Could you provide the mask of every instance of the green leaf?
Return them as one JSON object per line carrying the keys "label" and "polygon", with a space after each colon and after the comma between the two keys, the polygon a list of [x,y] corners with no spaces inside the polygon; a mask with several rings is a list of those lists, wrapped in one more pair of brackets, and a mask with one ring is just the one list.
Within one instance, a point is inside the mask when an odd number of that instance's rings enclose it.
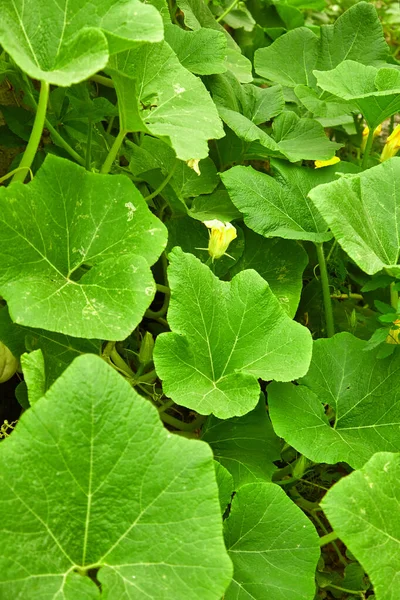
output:
{"label": "green leaf", "polygon": [[[183,161],[177,161],[174,150],[167,144],[159,139],[145,135],[140,146],[134,144],[130,145],[130,168],[133,174],[150,182],[150,177],[155,174],[147,173],[157,168],[160,179],[159,183],[174,169],[173,176],[169,183],[180,200],[182,201],[186,198],[194,197],[203,194],[209,194],[215,189],[219,182],[217,170],[213,162],[210,158],[206,158],[200,161],[198,166],[201,174],[199,175]],[[168,201],[168,190],[164,193],[165,187],[160,195],[165,195]]]}
{"label": "green leaf", "polygon": [[315,207],[307,198],[309,191],[314,187],[325,181],[330,181],[336,178],[339,171],[353,170],[352,164],[340,163],[326,168],[314,169],[289,165],[282,161],[271,161],[275,176],[273,177],[249,167],[240,166],[234,167],[221,174],[221,178],[229,193],[233,204],[243,213],[246,226],[265,237],[280,237],[320,242],[329,240],[331,236],[324,220]]}
{"label": "green leaf", "polygon": [[[0,42],[6,52],[10,54],[19,67],[31,77],[61,86],[67,86],[82,81],[105,67],[108,61],[110,53],[120,52],[138,42],[158,42],[163,39],[163,26],[161,16],[154,7],[135,0],[105,0],[99,4],[86,0],[64,0],[57,2],[46,0],[17,0],[12,2],[0,0],[0,10],[2,17],[0,27]],[[51,36],[48,28],[51,24]]]}
{"label": "green leaf", "polygon": [[251,84],[242,85],[232,73],[225,73],[227,74],[207,78],[207,84],[212,94],[214,102],[219,106],[239,112],[252,122],[258,125],[271,119],[281,113],[285,106],[285,102],[281,85],[277,85],[266,88],[261,88]]}
{"label": "green leaf", "polygon": [[357,111],[357,107],[348,102],[324,92],[320,95],[315,91],[304,85],[297,85],[294,90],[296,95],[305,108],[311,112],[314,119],[320,123],[324,127],[334,127],[340,125],[353,123],[352,113]]}
{"label": "green leaf", "polygon": [[224,73],[227,69],[225,62],[227,51],[227,41],[226,37],[222,32],[204,28],[193,31],[187,31],[176,25],[170,24],[165,31],[165,40],[171,47],[178,57],[182,65],[192,73],[200,75],[211,75],[217,73]]}
{"label": "green leaf", "polygon": [[210,10],[206,3],[202,0],[178,0],[177,4],[182,12],[184,17],[184,22],[187,27],[193,30],[201,30],[201,28],[208,28],[221,32],[225,35],[227,42],[227,55],[225,63],[227,68],[243,83],[247,83],[252,81],[252,65],[249,59],[241,54],[240,48],[236,43],[233,38],[215,18],[214,14]]}
{"label": "green leaf", "polygon": [[291,318],[295,316],[300,299],[303,283],[303,273],[308,261],[308,255],[300,245],[294,241],[277,238],[264,238],[247,228],[244,228],[245,242],[245,248],[241,258],[230,270],[233,275],[245,269],[254,269],[267,281],[272,291]]}
{"label": "green leaf", "polygon": [[[360,467],[377,451],[400,451],[399,431],[400,419],[399,394],[397,382],[400,370],[400,357],[399,353],[377,360],[378,348],[363,352],[368,343],[345,332],[328,339],[320,339],[314,342],[313,355],[309,371],[298,385],[273,383],[268,388],[268,400],[271,419],[276,433],[312,461],[329,463],[346,462],[356,469]],[[331,426],[323,405],[330,405],[335,415],[335,423]]]}
{"label": "green leaf", "polygon": [[69,161],[49,155],[31,183],[24,185],[17,183],[0,190],[0,294],[7,300],[12,320],[19,324],[80,337],[122,340],[137,326],[155,294],[155,285],[150,268],[166,245],[166,231],[164,226],[149,210],[141,195],[126,177],[94,174]]}
{"label": "green leaf", "polygon": [[270,46],[256,50],[255,55],[255,69],[258,74],[274,82],[290,87],[301,84],[315,89],[315,78],[312,71],[316,68],[325,71],[333,69],[344,60],[352,60],[366,65],[373,64],[379,65],[386,61],[389,55],[389,48],[385,41],[381,24],[374,6],[365,2],[359,2],[341,15],[333,25],[322,25],[320,39],[307,27],[300,27],[288,32],[277,39]]}
{"label": "green leaf", "polygon": [[267,79],[285,86],[294,87],[299,84],[304,84],[311,87],[315,87],[315,79],[313,72],[317,63],[319,48],[319,38],[311,31],[305,27],[299,27],[289,32],[275,40],[270,46],[256,50],[254,61],[254,67],[256,72],[261,76]]}
{"label": "green leaf", "polygon": [[335,531],[362,565],[371,579],[377,600],[396,600],[398,592],[400,529],[399,491],[400,469],[400,455],[383,452],[376,454],[359,470],[342,479],[328,491],[321,504]]}
{"label": "green leaf", "polygon": [[39,349],[30,353],[26,353],[21,356],[21,365],[23,372],[24,378],[28,391],[29,404],[32,405],[44,395],[47,388],[46,386],[45,367],[44,357],[42,351]]}
{"label": "green leaf", "polygon": [[210,444],[215,458],[232,474],[236,491],[245,484],[260,481],[271,481],[272,475],[276,468],[273,462],[280,459],[280,441],[274,433],[270,420],[267,414],[264,395],[262,395],[256,408],[242,417],[236,417],[224,420],[220,420],[213,416],[209,417],[203,427],[201,438]]}
{"label": "green leaf", "polygon": [[345,177],[312,190],[309,196],[330,227],[337,241],[362,270],[371,275],[385,268],[393,277],[400,276],[399,256],[400,252],[400,232],[396,224],[400,218],[400,199],[397,192],[400,184],[400,158],[395,157],[375,167],[351,177]]}
{"label": "green leaf", "polygon": [[294,162],[301,160],[329,160],[342,145],[330,141],[327,137],[321,124],[312,119],[299,117],[289,110],[279,115],[273,123],[274,139],[246,117],[238,112],[219,106],[218,111],[221,118],[238,137],[249,144],[244,150],[244,158],[272,157],[286,157],[289,161]]}
{"label": "green leaf", "polygon": [[45,375],[45,385],[44,389],[47,390],[51,385],[77,356],[88,353],[100,355],[101,349],[101,342],[98,340],[93,340],[81,338],[75,338],[44,330],[25,327],[16,324],[11,321],[7,308],[0,309],[0,340],[10,348],[16,357],[21,357],[27,349],[30,353],[40,350],[44,356]]}
{"label": "green leaf", "polygon": [[345,60],[352,60],[367,65],[379,64],[387,61],[389,54],[389,48],[385,40],[382,25],[374,5],[366,2],[359,2],[342,14],[333,25],[321,25],[321,43],[317,68],[321,70],[330,70]]}
{"label": "green leaf", "polygon": [[241,218],[241,214],[235,207],[230,199],[229,195],[225,189],[217,189],[214,193],[207,195],[201,195],[194,199],[192,206],[188,213],[194,219],[202,221],[217,219],[223,222],[229,222]]}
{"label": "green leaf", "polygon": [[385,68],[377,69],[372,66],[366,66],[357,62],[346,60],[331,71],[315,71],[319,87],[345,100],[352,101],[363,115],[370,129],[374,129],[386,119],[400,110],[400,73],[392,68]]}
{"label": "green leaf", "polygon": [[315,593],[315,572],[320,553],[318,535],[312,523],[301,510],[288,498],[283,490],[273,483],[259,483],[245,485],[233,498],[230,516],[224,523],[226,547],[234,565],[234,577],[225,595],[225,600],[263,600],[270,598],[276,600],[313,600]]}
{"label": "green leaf", "polygon": [[296,162],[303,159],[310,160],[329,160],[342,145],[330,141],[326,135],[323,126],[315,120],[307,118],[300,118],[293,112],[289,111],[285,111],[274,120],[273,127],[274,138],[278,144],[280,152],[292,162]]}
{"label": "green leaf", "polygon": [[297,323],[291,321],[269,288],[268,284],[254,271],[240,272],[230,283],[219,281],[207,266],[201,264],[192,254],[185,254],[179,248],[170,253],[169,281],[172,292],[168,318],[172,333],[161,334],[157,339],[154,354],[156,370],[163,383],[164,392],[179,404],[193,409],[202,414],[214,413],[219,419],[244,415],[257,405],[260,391],[257,379],[288,381],[305,374],[309,365],[311,350],[311,339],[309,331]]}
{"label": "green leaf", "polygon": [[[0,557],[1,577],[0,594],[3,598],[26,597],[35,600],[59,596],[69,600],[80,598],[100,598],[100,591],[87,575],[91,568],[99,569],[97,577],[102,586],[102,596],[116,600],[151,597],[156,596],[172,600],[192,598],[218,600],[230,580],[231,566],[223,546],[220,511],[212,457],[207,445],[172,435],[164,429],[154,408],[133,390],[125,380],[99,358],[88,355],[76,360],[51,388],[48,393],[23,414],[13,434],[0,444],[1,499],[0,504],[1,539],[8,553]],[[153,460],[155,456],[163,456],[163,467]]]}
{"label": "green leaf", "polygon": [[225,467],[223,467],[221,463],[217,461],[214,461],[215,472],[218,486],[221,511],[223,515],[228,505],[231,501],[232,493],[234,492],[234,488],[233,477]]}
{"label": "green leaf", "polygon": [[116,87],[120,108],[121,128],[130,131],[143,131],[166,139],[173,147],[178,158],[184,160],[205,158],[208,154],[207,140],[220,138],[224,135],[223,129],[214,104],[200,79],[191,73],[181,65],[177,56],[166,42],[155,44],[142,44],[138,47],[111,57],[108,68]]}

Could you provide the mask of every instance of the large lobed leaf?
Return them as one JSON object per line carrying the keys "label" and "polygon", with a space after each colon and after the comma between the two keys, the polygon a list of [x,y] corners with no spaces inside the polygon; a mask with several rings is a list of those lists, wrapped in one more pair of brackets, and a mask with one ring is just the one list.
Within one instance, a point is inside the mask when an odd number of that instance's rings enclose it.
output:
{"label": "large lobed leaf", "polygon": [[163,39],[163,26],[161,16],[154,7],[136,0],[104,0],[97,2],[85,0],[0,0],[0,42],[3,47],[12,57],[21,69],[31,77],[62,86],[68,86],[83,80],[105,67],[108,61],[110,53],[120,52],[140,41],[157,42]]}
{"label": "large lobed leaf", "polygon": [[363,468],[342,479],[328,491],[321,504],[335,531],[363,566],[371,579],[377,600],[397,600],[399,593],[400,563],[400,454],[382,452],[374,455]]}
{"label": "large lobed leaf", "polygon": [[363,115],[370,129],[374,129],[386,119],[400,110],[400,73],[396,69],[385,67],[378,69],[372,66],[366,66],[354,61],[346,60],[330,71],[315,71],[319,87],[344,100],[349,101],[358,108]]}
{"label": "large lobed leaf", "polygon": [[237,490],[245,484],[260,481],[270,481],[272,475],[276,468],[273,462],[280,459],[280,441],[273,431],[270,420],[267,414],[264,395],[262,395],[256,408],[242,417],[234,417],[230,419],[221,420],[211,415],[203,426],[201,435],[202,439],[210,444],[215,458],[233,475],[234,489]]}
{"label": "large lobed leaf", "polygon": [[[230,580],[231,566],[223,544],[219,502],[211,451],[206,444],[172,435],[164,429],[154,408],[134,391],[119,375],[99,358],[88,355],[77,359],[40,400],[22,416],[14,433],[0,445],[0,530],[2,545],[0,556],[0,595],[3,600],[21,597],[31,600],[94,598],[106,598],[110,600],[160,598],[167,600],[219,600]],[[89,569],[95,570],[102,587],[102,592],[87,575]]]}
{"label": "large lobed leaf", "polygon": [[141,195],[126,177],[102,175],[91,173],[69,161],[49,155],[32,182],[25,186],[19,183],[0,189],[0,293],[7,301],[12,319],[19,324],[80,337],[122,340],[137,326],[155,294],[155,285],[150,268],[166,245],[166,228],[150,211]]}
{"label": "large lobed leaf", "polygon": [[222,124],[218,116],[216,108],[201,80],[182,66],[177,56],[164,40],[155,44],[142,44],[135,48],[112,57],[108,65],[108,69],[114,81],[118,97],[121,123],[121,127],[128,131],[142,131],[167,139],[174,149],[178,158],[184,160],[205,158],[208,154],[208,140],[221,138],[224,134]]}
{"label": "large lobed leaf", "polygon": [[[328,339],[321,339],[314,342],[313,355],[309,371],[298,385],[272,383],[268,388],[268,398],[271,419],[276,433],[312,461],[331,463],[346,462],[355,468],[361,467],[376,451],[400,451],[400,391],[397,384],[400,371],[400,356],[397,352],[387,358],[378,358],[379,349],[366,351],[367,343],[345,332]],[[325,405],[333,409],[334,419],[331,425],[326,414]]]}
{"label": "large lobed leaf", "polygon": [[221,281],[209,269],[191,254],[185,254],[177,247],[170,255],[169,280],[171,288],[171,300],[167,319],[173,333],[161,334],[157,339],[154,355],[156,370],[162,380],[165,393],[178,403],[204,414],[212,413],[221,419],[243,415],[255,407],[259,398],[259,385],[257,379],[289,381],[306,373],[311,357],[311,337],[308,330],[290,319],[264,280],[254,270],[244,271],[235,276],[230,283]]}
{"label": "large lobed leaf", "polygon": [[351,177],[345,177],[333,182],[318,187],[310,191],[309,196],[331,229],[337,241],[362,270],[371,275],[385,268],[394,277],[400,275],[399,257],[400,253],[400,232],[398,225],[400,218],[400,198],[398,192],[400,184],[400,158],[395,157],[377,166]]}
{"label": "large lobed leaf", "polygon": [[246,225],[257,233],[266,237],[279,237],[317,242],[328,241],[331,237],[327,225],[321,215],[307,196],[311,189],[321,183],[335,179],[339,171],[353,170],[353,165],[343,163],[317,170],[285,164],[283,161],[272,160],[271,164],[274,172],[274,178],[251,167],[236,166],[223,173],[221,177],[235,206],[243,213]]}
{"label": "large lobed leaf", "polygon": [[306,27],[294,29],[281,36],[270,46],[256,50],[255,55],[255,69],[258,74],[274,82],[290,87],[294,87],[299,84],[316,87],[316,81],[313,72],[315,68],[325,71],[333,69],[344,60],[352,60],[367,65],[379,65],[389,57],[389,49],[385,41],[381,24],[374,6],[365,2],[359,2],[341,15],[333,25],[322,25],[320,39]]}
{"label": "large lobed leaf", "polygon": [[233,498],[230,516],[224,523],[226,546],[234,565],[234,574],[233,579],[225,595],[225,600],[265,600],[270,598],[274,600],[313,600],[315,596],[315,570],[320,555],[318,535],[313,525],[300,508],[296,506],[279,486],[271,483],[252,483],[242,487]]}

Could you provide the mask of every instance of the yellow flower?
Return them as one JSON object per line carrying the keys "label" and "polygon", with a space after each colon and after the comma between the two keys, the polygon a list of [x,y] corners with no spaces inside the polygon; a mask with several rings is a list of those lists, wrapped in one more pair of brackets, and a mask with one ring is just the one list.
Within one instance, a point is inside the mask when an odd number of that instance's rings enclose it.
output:
{"label": "yellow flower", "polygon": [[382,162],[396,155],[400,147],[400,125],[397,125],[390,136],[388,137],[385,145],[382,151],[380,161]]}
{"label": "yellow flower", "polygon": [[340,158],[336,156],[335,156],[328,160],[318,160],[314,161],[315,167],[316,168],[320,168],[336,164],[336,163],[340,162]]}
{"label": "yellow flower", "polygon": [[236,228],[230,223],[225,223],[216,219],[208,221],[204,221],[204,225],[211,230],[209,239],[208,250],[209,254],[213,260],[221,258],[225,254],[230,242],[234,240],[237,236]]}
{"label": "yellow flower", "polygon": [[[362,152],[364,152],[366,146],[367,140],[369,133],[369,129],[367,125],[363,130],[362,134],[361,151]],[[375,128],[374,133],[374,138],[380,135],[380,134],[382,130],[382,125],[380,124]]]}

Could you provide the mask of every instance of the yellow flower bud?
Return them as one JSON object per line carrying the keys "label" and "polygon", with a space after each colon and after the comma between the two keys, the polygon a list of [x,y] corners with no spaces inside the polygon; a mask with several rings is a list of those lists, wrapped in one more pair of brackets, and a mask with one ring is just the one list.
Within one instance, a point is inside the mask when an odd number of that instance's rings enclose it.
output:
{"label": "yellow flower bud", "polygon": [[385,145],[383,149],[381,154],[380,161],[382,162],[396,155],[400,147],[400,125],[397,125],[390,136],[388,137]]}
{"label": "yellow flower bud", "polygon": [[336,164],[336,163],[340,162],[340,158],[336,156],[335,156],[328,160],[318,160],[314,161],[315,167],[316,168],[320,168]]}
{"label": "yellow flower bud", "polygon": [[202,175],[201,174],[199,166],[200,159],[189,159],[187,162],[188,167],[195,171],[198,176]]}
{"label": "yellow flower bud", "polygon": [[234,240],[237,236],[236,228],[230,223],[225,223],[216,219],[208,221],[204,221],[204,225],[211,230],[208,247],[209,254],[213,260],[221,258],[225,254],[230,242]]}
{"label": "yellow flower bud", "polygon": [[[361,152],[364,152],[366,146],[367,140],[369,133],[369,129],[367,125],[363,130],[362,133],[362,140],[360,150],[361,148]],[[380,124],[375,128],[374,133],[374,138],[380,135],[380,134],[382,130],[382,125]]]}

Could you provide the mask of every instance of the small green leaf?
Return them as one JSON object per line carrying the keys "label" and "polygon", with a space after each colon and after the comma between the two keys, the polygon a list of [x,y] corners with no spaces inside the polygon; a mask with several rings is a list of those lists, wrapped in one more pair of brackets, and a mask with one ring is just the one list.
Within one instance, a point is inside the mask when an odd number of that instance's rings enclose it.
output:
{"label": "small green leaf", "polygon": [[155,285],[150,268],[166,245],[166,228],[150,211],[141,195],[126,177],[94,174],[67,160],[49,155],[31,183],[24,185],[17,183],[0,190],[0,294],[7,300],[11,318],[19,324],[80,337],[116,340],[124,339],[137,326],[155,294]]}
{"label": "small green leaf", "polygon": [[108,61],[110,53],[120,52],[140,41],[157,42],[163,39],[163,26],[161,16],[154,7],[135,0],[106,0],[102,2],[94,3],[88,0],[64,0],[57,2],[46,0],[33,0],[19,1],[0,0],[1,19],[0,30],[0,42],[6,52],[10,54],[20,68],[32,78],[61,86],[67,86],[82,81],[105,67]]}
{"label": "small green leaf", "polygon": [[200,79],[184,68],[170,46],[165,41],[155,44],[142,44],[136,48],[111,57],[108,68],[116,87],[120,108],[121,128],[128,131],[142,131],[167,139],[174,149],[178,158],[184,160],[205,158],[208,154],[207,140],[221,138],[224,134],[223,129],[214,104]]}
{"label": "small green leaf", "polygon": [[371,275],[385,269],[391,275],[395,277],[400,275],[399,257],[400,253],[400,232],[396,223],[400,220],[400,198],[397,192],[400,185],[400,158],[394,157],[377,166],[350,177],[344,177],[310,191],[309,196],[330,227],[337,241],[362,270]]}
{"label": "small green leaf", "polygon": [[[223,545],[220,510],[212,456],[206,444],[173,435],[163,428],[155,409],[132,389],[129,384],[100,358],[87,355],[76,360],[41,399],[22,415],[13,434],[0,444],[1,497],[0,502],[0,527],[2,543],[7,550],[0,558],[0,594],[2,598],[21,597],[40,600],[59,596],[69,600],[106,597],[115,600],[157,597],[167,600],[219,600],[230,580],[231,566]],[[102,587],[101,592],[87,573],[98,568],[97,577]],[[163,456],[161,470],[155,456]]]}
{"label": "small green leaf", "polygon": [[[389,357],[378,359],[379,347],[364,353],[368,343],[347,333],[341,333],[329,339],[321,339],[314,342],[313,356],[309,371],[299,385],[274,383],[268,386],[268,400],[271,418],[275,432],[312,461],[329,463],[346,462],[356,469],[360,467],[377,451],[400,451],[399,429],[400,421],[399,391],[397,383],[400,371],[400,355],[396,353]],[[324,409],[325,404],[332,408],[336,419],[331,425]]]}
{"label": "small green leaf", "polygon": [[400,529],[399,483],[400,479],[400,454],[381,452],[376,454],[359,470],[342,479],[328,491],[320,504],[336,532],[367,572],[372,582],[377,600],[396,600],[398,596]]}
{"label": "small green leaf", "polygon": [[228,44],[227,51],[226,66],[243,84],[252,81],[252,65],[249,59],[241,54],[241,50],[232,37],[224,28],[220,23],[216,21],[215,16],[203,0],[178,0],[177,4],[182,12],[184,17],[184,22],[187,27],[193,30],[201,30],[201,28],[207,28],[221,32],[225,35]]}
{"label": "small green leaf", "polygon": [[311,350],[311,336],[307,329],[290,320],[269,288],[268,284],[254,271],[244,271],[235,276],[230,283],[218,280],[207,266],[202,264],[192,254],[185,254],[177,247],[170,255],[169,280],[172,291],[168,319],[172,332],[158,336],[155,347],[154,358],[157,373],[163,381],[164,392],[179,404],[193,409],[202,414],[214,414],[221,419],[246,414],[257,405],[260,391],[257,379],[288,381],[305,374],[309,365]]}
{"label": "small green leaf", "polygon": [[200,221],[203,221],[216,219],[225,222],[229,222],[241,218],[241,214],[235,207],[230,199],[229,195],[225,189],[218,189],[210,195],[201,195],[194,199],[192,206],[188,213],[193,218]]}
{"label": "small green leaf", "polygon": [[231,269],[231,274],[235,274],[245,269],[254,269],[267,281],[272,291],[291,318],[294,318],[300,299],[303,283],[303,273],[308,261],[308,255],[298,242],[276,238],[264,238],[247,228],[244,228],[245,248],[241,258]]}
{"label": "small green leaf", "polygon": [[226,547],[234,565],[234,577],[225,595],[225,600],[263,600],[270,598],[276,600],[313,600],[315,595],[315,571],[320,555],[318,535],[312,523],[301,510],[296,506],[279,486],[271,483],[253,483],[242,487],[234,496],[229,518],[224,523]]}
{"label": "small green leaf", "polygon": [[234,489],[237,490],[245,484],[260,481],[271,481],[272,475],[276,468],[273,462],[280,459],[280,441],[274,433],[270,420],[267,414],[264,395],[262,395],[257,407],[252,411],[243,416],[224,420],[211,416],[207,420],[202,430],[202,439],[210,444],[215,458],[234,476]]}

